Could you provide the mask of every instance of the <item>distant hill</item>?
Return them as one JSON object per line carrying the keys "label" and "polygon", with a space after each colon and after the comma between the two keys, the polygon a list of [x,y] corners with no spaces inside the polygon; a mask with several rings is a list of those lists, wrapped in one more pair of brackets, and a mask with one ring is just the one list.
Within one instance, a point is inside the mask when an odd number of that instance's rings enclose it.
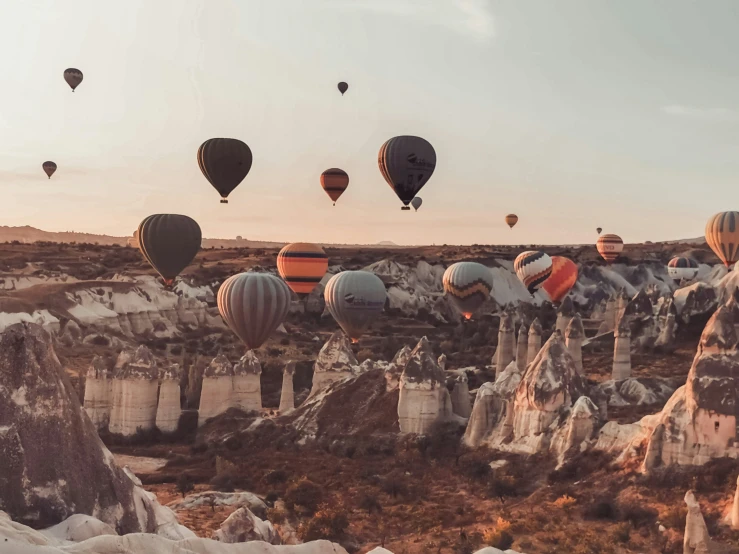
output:
{"label": "distant hill", "polygon": [[378,246],[391,246],[395,247],[398,246],[398,245],[391,241],[382,241],[375,244]]}

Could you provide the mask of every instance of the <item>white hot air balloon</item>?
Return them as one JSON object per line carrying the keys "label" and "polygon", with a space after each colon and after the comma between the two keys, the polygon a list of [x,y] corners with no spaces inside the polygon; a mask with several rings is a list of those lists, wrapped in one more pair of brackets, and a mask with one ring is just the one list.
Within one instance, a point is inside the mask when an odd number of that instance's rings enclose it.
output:
{"label": "white hot air balloon", "polygon": [[365,271],[346,271],[335,275],[327,282],[324,292],[324,298],[329,311],[350,339],[356,343],[370,325],[379,315],[383,311],[387,295],[384,284],[375,274]]}
{"label": "white hot air balloon", "polygon": [[527,251],[518,255],[514,262],[514,268],[517,275],[526,287],[529,292],[533,295],[535,291],[539,289],[552,273],[552,261],[549,255],[543,252],[537,251]]}

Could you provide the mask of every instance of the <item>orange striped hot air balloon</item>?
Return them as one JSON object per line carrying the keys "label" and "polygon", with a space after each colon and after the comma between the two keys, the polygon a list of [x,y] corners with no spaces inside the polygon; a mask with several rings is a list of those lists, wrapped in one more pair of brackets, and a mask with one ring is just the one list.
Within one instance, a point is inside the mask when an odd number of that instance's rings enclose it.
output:
{"label": "orange striped hot air balloon", "polygon": [[511,229],[515,226],[518,221],[518,216],[515,214],[507,214],[505,218],[506,223]]}
{"label": "orange striped hot air balloon", "polygon": [[296,294],[309,294],[323,278],[328,268],[328,259],[326,254],[320,246],[309,243],[293,243],[285,246],[279,253],[277,259],[277,266],[279,274]]}
{"label": "orange striped hot air balloon", "polygon": [[623,251],[624,245],[623,240],[618,235],[612,234],[606,234],[599,237],[596,244],[597,249],[599,253],[608,264],[612,263],[619,255]]}
{"label": "orange striped hot air balloon", "polygon": [[735,211],[728,211],[719,213],[710,218],[706,226],[705,233],[706,242],[727,267],[739,260],[739,212]]}
{"label": "orange striped hot air balloon", "polygon": [[542,288],[547,292],[553,302],[561,302],[577,281],[578,275],[578,267],[573,261],[565,257],[557,256],[552,256],[552,271],[550,277],[542,284]]}
{"label": "orange striped hot air balloon", "polygon": [[344,171],[337,168],[326,169],[322,174],[320,178],[321,186],[335,204],[336,202],[346,189],[349,183],[349,175]]}

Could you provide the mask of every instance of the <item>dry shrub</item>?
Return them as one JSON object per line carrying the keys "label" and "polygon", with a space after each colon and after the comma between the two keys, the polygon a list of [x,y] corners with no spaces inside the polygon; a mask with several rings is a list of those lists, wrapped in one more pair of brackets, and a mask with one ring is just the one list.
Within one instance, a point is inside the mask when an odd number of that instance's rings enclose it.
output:
{"label": "dry shrub", "polygon": [[301,507],[313,515],[323,500],[323,488],[305,477],[290,484],[286,491],[284,500],[287,508],[293,510],[297,505]]}
{"label": "dry shrub", "polygon": [[622,543],[626,543],[630,541],[631,525],[629,522],[623,522],[616,525],[611,535],[616,542]]}
{"label": "dry shrub", "polygon": [[287,517],[287,513],[285,509],[280,507],[267,508],[266,514],[268,521],[274,524],[280,524],[284,522]]}
{"label": "dry shrub", "polygon": [[499,517],[494,526],[483,533],[483,542],[488,545],[501,550],[505,550],[510,549],[514,541],[514,539],[510,531],[511,525],[509,521]]}
{"label": "dry shrub", "polygon": [[646,507],[636,503],[624,503],[619,506],[620,518],[623,521],[629,522],[636,528],[653,525],[656,521],[659,513],[654,509],[649,507]]}
{"label": "dry shrub", "polygon": [[660,516],[660,521],[666,528],[675,530],[681,533],[684,533],[687,515],[687,507],[683,505],[678,505],[667,510],[664,514]]}
{"label": "dry shrub", "polygon": [[553,506],[558,509],[561,509],[565,511],[569,511],[577,502],[575,498],[572,497],[565,494],[557,499],[553,502]]}
{"label": "dry shrub", "polygon": [[594,502],[583,507],[582,512],[582,517],[585,519],[613,520],[617,519],[617,508],[613,498],[601,498],[594,501]]}
{"label": "dry shrub", "polygon": [[340,504],[336,504],[332,506],[325,504],[321,504],[318,510],[312,518],[300,524],[298,530],[298,537],[304,542],[324,539],[332,541],[338,541],[342,539],[349,524],[346,507]]}

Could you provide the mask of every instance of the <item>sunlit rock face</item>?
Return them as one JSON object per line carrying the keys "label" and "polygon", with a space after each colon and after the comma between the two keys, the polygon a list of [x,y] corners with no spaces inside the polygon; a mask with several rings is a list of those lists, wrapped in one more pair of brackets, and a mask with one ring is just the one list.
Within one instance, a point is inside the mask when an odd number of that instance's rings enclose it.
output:
{"label": "sunlit rock face", "polygon": [[84,408],[93,423],[98,430],[107,430],[110,420],[111,404],[111,400],[113,373],[107,361],[103,358],[99,356],[95,356],[86,375],[85,385]]}
{"label": "sunlit rock face", "polygon": [[233,392],[231,400],[231,406],[244,411],[260,411],[262,408],[261,391],[261,376],[262,370],[261,365],[255,354],[249,349],[233,367]]}
{"label": "sunlit rock face", "polygon": [[577,370],[581,376],[584,372],[582,358],[582,343],[585,338],[585,333],[581,318],[579,314],[576,314],[570,321],[565,332],[566,346],[575,363]]}
{"label": "sunlit rock face", "polygon": [[501,314],[500,318],[498,338],[498,343],[495,358],[495,362],[496,372],[503,371],[515,357],[516,346],[515,335],[515,328],[512,314],[506,310]]}
{"label": "sunlit rock face", "polygon": [[280,414],[285,414],[291,412],[295,407],[294,383],[293,380],[296,367],[296,362],[292,360],[287,362],[283,371],[283,376],[279,408]]}
{"label": "sunlit rock face", "polygon": [[631,335],[630,326],[628,321],[622,320],[615,332],[614,353],[612,371],[612,380],[622,380],[631,377]]}
{"label": "sunlit rock face", "polygon": [[471,408],[470,395],[467,376],[465,375],[460,375],[455,379],[454,386],[451,397],[453,412],[457,415],[464,418],[469,418],[471,413]]}
{"label": "sunlit rock face", "polygon": [[359,364],[352,350],[348,339],[342,331],[336,331],[329,339],[321,349],[314,364],[313,382],[310,396],[314,395],[332,382],[344,379],[353,376]]}
{"label": "sunlit rock face", "polygon": [[127,436],[134,435],[139,429],[144,431],[152,429],[155,425],[158,393],[158,370],[156,361],[150,350],[144,346],[140,346],[133,354],[127,352],[120,355],[116,365],[118,369],[114,381],[109,429],[111,433]]}
{"label": "sunlit rock face", "polygon": [[412,349],[405,344],[395,355],[391,361],[385,372],[386,386],[387,393],[388,392],[398,389],[400,376],[411,355]]}
{"label": "sunlit rock face", "polygon": [[160,377],[159,398],[156,415],[156,427],[161,431],[165,433],[171,433],[177,430],[181,413],[180,394],[180,368],[179,364],[173,364],[160,372]]}
{"label": "sunlit rock face", "polygon": [[205,421],[222,413],[231,407],[233,392],[233,365],[221,351],[206,368],[203,376],[198,415],[198,425],[202,425]]}
{"label": "sunlit rock face", "polygon": [[529,329],[528,336],[527,359],[526,365],[531,364],[538,354],[541,348],[542,336],[542,327],[538,318],[535,318]]}

